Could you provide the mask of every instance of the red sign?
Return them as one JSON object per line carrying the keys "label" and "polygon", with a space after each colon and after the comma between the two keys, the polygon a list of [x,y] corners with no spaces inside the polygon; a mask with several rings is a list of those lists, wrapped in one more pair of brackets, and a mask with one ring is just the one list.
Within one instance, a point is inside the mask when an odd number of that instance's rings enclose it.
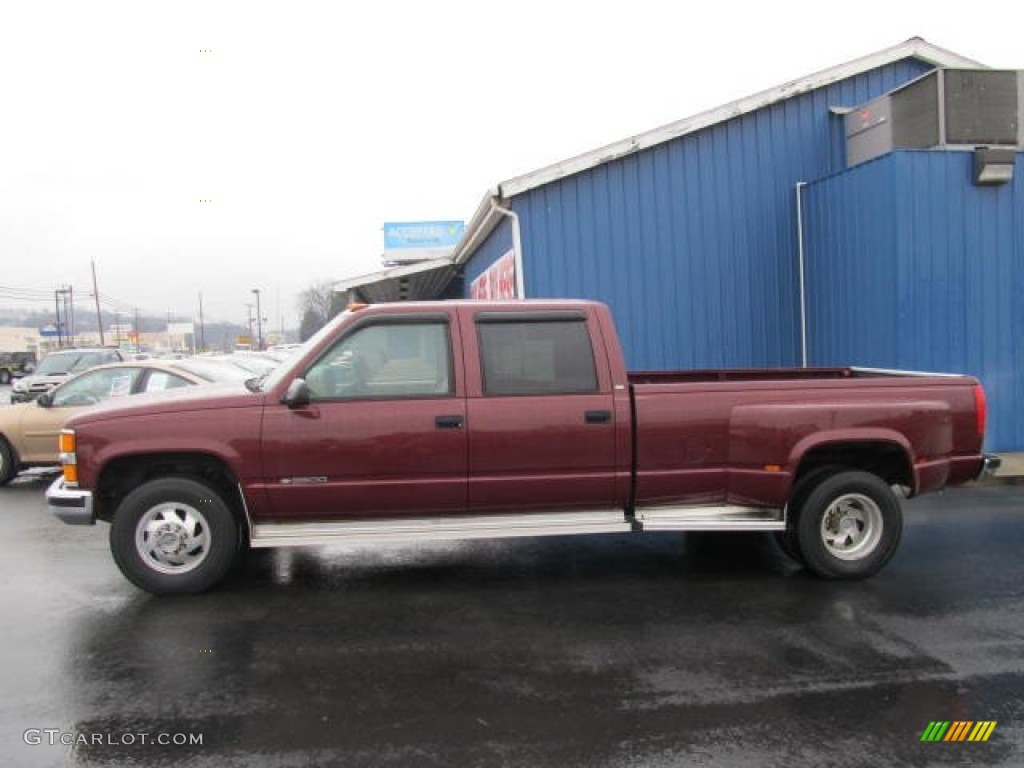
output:
{"label": "red sign", "polygon": [[488,269],[473,281],[470,286],[470,298],[477,300],[501,300],[517,298],[516,281],[516,265],[515,254],[513,250],[509,250],[492,264]]}

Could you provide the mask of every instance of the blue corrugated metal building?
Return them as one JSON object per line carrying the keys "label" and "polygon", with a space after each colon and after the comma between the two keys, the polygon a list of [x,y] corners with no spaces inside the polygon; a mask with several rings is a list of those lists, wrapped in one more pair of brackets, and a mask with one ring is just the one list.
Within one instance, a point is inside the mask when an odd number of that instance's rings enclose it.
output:
{"label": "blue corrugated metal building", "polygon": [[896,151],[809,185],[804,194],[809,357],[812,363],[823,365],[847,364],[916,370],[970,372],[986,384],[990,406],[987,441],[992,451],[1024,450],[1024,156],[1017,152],[1012,182],[996,187],[973,186],[970,151]]}
{"label": "blue corrugated metal building", "polygon": [[[936,70],[983,68],[980,64],[917,39],[500,184],[485,195],[449,265],[424,267],[424,276],[443,270],[453,279],[440,295],[578,297],[602,300],[613,308],[631,369],[650,369],[854,364],[872,367],[964,371],[980,375],[989,390],[990,450],[1024,450],[1024,413],[1015,396],[1024,389],[1024,353],[1019,352],[1024,322],[1024,202],[1020,167],[1012,183],[990,188],[971,185],[972,152],[962,150],[891,151],[850,168],[850,112]],[[882,132],[890,127],[863,110],[864,126]]]}

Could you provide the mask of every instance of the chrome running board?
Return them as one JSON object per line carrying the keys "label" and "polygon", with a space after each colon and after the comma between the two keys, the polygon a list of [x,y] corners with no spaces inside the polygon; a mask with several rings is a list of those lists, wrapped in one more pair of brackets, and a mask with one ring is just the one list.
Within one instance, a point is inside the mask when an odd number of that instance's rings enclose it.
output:
{"label": "chrome running board", "polygon": [[252,547],[312,546],[336,543],[355,544],[401,542],[424,540],[434,541],[628,532],[633,528],[621,509],[510,515],[437,517],[325,522],[293,522],[254,523],[251,527],[250,542]]}
{"label": "chrome running board", "polygon": [[645,531],[717,531],[722,530],[745,531],[762,531],[785,530],[785,518],[783,509],[758,508],[735,506],[710,506],[708,507],[669,507],[641,508],[636,510],[636,519]]}

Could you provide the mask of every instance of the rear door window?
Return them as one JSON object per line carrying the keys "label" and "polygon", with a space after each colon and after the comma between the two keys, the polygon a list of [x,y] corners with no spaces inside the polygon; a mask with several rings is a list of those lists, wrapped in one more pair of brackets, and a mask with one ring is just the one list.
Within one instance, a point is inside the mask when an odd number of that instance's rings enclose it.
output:
{"label": "rear door window", "polygon": [[130,395],[134,392],[141,372],[138,367],[103,369],[87,372],[60,386],[54,391],[53,406],[81,406],[95,404],[111,398]]}
{"label": "rear door window", "polygon": [[477,325],[485,395],[534,395],[592,393],[598,391],[598,380],[590,337],[585,319],[518,321],[511,314],[508,319],[478,321]]}

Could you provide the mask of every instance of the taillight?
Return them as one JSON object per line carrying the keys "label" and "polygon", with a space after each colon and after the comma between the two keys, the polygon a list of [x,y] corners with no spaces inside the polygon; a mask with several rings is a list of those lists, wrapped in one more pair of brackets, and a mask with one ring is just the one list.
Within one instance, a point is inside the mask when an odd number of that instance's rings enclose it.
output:
{"label": "taillight", "polygon": [[974,385],[974,395],[976,415],[976,426],[979,437],[984,437],[987,418],[987,405],[983,387],[979,384]]}
{"label": "taillight", "polygon": [[63,429],[59,436],[59,442],[60,460],[65,483],[69,486],[76,486],[78,482],[76,443],[76,435],[73,429]]}

